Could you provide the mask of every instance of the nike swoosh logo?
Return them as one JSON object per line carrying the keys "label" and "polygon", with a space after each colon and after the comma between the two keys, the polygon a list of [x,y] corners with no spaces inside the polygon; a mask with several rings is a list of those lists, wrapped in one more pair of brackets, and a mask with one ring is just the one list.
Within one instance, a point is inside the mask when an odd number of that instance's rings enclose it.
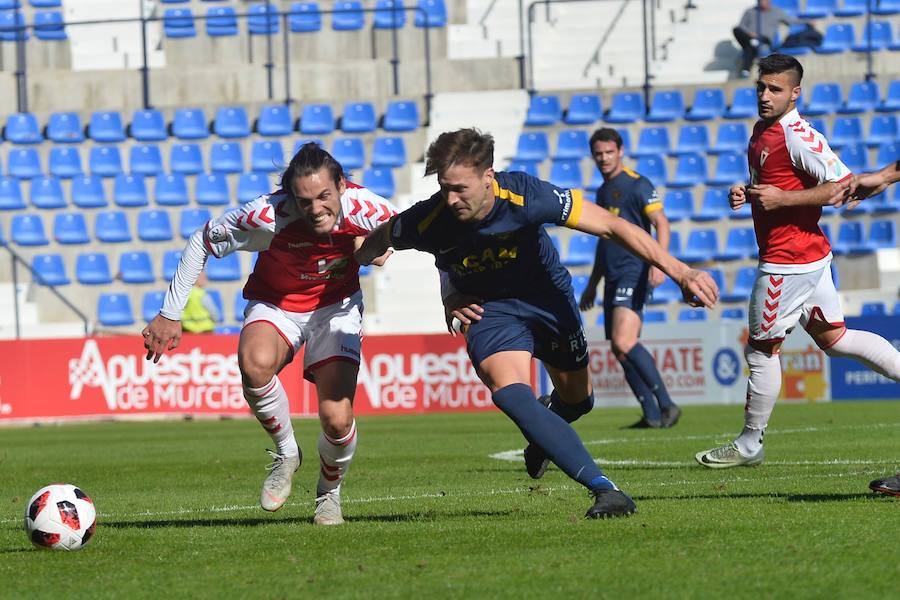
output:
{"label": "nike swoosh logo", "polygon": [[586,351],[576,357],[576,361],[580,361],[584,359],[587,355],[588,354],[587,349]]}
{"label": "nike swoosh logo", "polygon": [[453,246],[445,249],[440,249],[438,250],[439,254],[444,254],[449,252],[458,248],[457,246]]}

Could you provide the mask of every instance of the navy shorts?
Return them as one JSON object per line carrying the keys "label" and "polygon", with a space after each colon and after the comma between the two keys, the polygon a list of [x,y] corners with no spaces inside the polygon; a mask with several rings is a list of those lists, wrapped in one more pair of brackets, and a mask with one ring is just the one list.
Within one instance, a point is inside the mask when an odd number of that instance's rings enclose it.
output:
{"label": "navy shorts", "polygon": [[579,311],[571,293],[567,296],[549,295],[538,298],[489,300],[483,304],[484,312],[480,321],[473,322],[466,331],[467,349],[473,364],[477,368],[483,360],[497,352],[519,350],[526,351],[551,366],[564,371],[575,371],[587,367],[587,345]]}
{"label": "navy shorts", "polygon": [[616,279],[605,281],[603,298],[604,312],[604,326],[607,339],[611,339],[612,332],[613,310],[615,306],[622,306],[630,309],[642,316],[642,312],[650,292],[648,280],[648,268],[643,270],[622,276]]}

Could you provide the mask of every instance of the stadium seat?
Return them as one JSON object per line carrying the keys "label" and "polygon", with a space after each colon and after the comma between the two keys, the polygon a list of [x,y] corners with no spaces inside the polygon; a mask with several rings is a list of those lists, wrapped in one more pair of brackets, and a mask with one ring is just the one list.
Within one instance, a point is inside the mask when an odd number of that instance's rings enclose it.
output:
{"label": "stadium seat", "polygon": [[829,141],[830,146],[834,149],[839,149],[844,146],[857,144],[863,141],[862,123],[858,117],[843,117],[834,119],[832,131]]}
{"label": "stadium seat", "polygon": [[852,24],[836,23],[832,23],[827,26],[824,34],[822,43],[817,47],[813,48],[814,52],[821,54],[836,54],[850,51],[855,38],[855,32]]}
{"label": "stadium seat", "polygon": [[109,327],[118,326],[126,326],[135,324],[130,300],[128,295],[123,293],[101,293],[98,299],[97,308],[97,318],[101,325]]}
{"label": "stadium seat", "polygon": [[[594,194],[604,183],[604,177],[595,163],[592,167],[590,179],[585,187],[585,191]],[[517,169],[531,174],[536,177],[539,177],[539,173],[536,164],[531,163],[532,172],[525,169]]]}
{"label": "stadium seat", "polygon": [[747,127],[744,122],[738,122],[736,123],[721,123],[718,128],[716,140],[715,144],[709,149],[709,153],[714,154],[719,154],[733,152],[741,153],[746,151],[749,138]]}
{"label": "stadium seat", "polygon": [[672,222],[677,222],[691,217],[693,213],[693,207],[694,199],[691,190],[687,189],[674,189],[667,190],[663,200],[663,204],[666,217]]}
{"label": "stadium seat", "polygon": [[666,323],[668,319],[667,311],[663,310],[646,310],[643,314],[643,323]]}
{"label": "stadium seat", "polygon": [[834,16],[839,17],[852,17],[865,15],[868,8],[867,4],[872,2],[870,0],[843,0],[834,12]]}
{"label": "stadium seat", "polygon": [[10,176],[20,179],[28,180],[43,174],[38,151],[34,148],[15,148],[10,150],[7,159],[7,171]]}
{"label": "stadium seat", "polygon": [[49,242],[46,236],[42,219],[39,214],[16,214],[11,218],[10,233],[10,237],[12,242],[21,246],[38,246],[47,245]]}
{"label": "stadium seat", "polygon": [[866,245],[870,250],[891,249],[898,249],[897,224],[894,220],[874,220],[870,222],[869,235]]}
{"label": "stadium seat", "polygon": [[666,277],[662,284],[653,289],[652,294],[648,301],[650,305],[664,304],[682,299],[681,289],[676,285],[672,279]]}
{"label": "stadium seat", "polygon": [[192,208],[182,209],[180,217],[179,231],[182,238],[187,240],[197,230],[203,228],[212,217],[211,211],[204,207],[202,208]]}
{"label": "stadium seat", "polygon": [[290,108],[284,105],[270,105],[261,107],[260,113],[255,126],[256,132],[260,135],[268,137],[289,136],[293,130],[293,123]]}
{"label": "stadium seat", "polygon": [[757,117],[757,103],[756,92],[754,88],[739,88],[734,91],[731,105],[726,111],[723,116],[727,119],[748,119]]}
{"label": "stadium seat", "polygon": [[34,208],[45,210],[61,209],[67,207],[67,203],[59,179],[52,177],[41,176],[32,180],[30,194],[31,203]]}
{"label": "stadium seat", "polygon": [[891,23],[888,21],[871,21],[868,25],[863,27],[861,31],[858,43],[854,44],[851,48],[856,52],[867,52],[871,47],[871,51],[877,51],[886,49],[891,43],[893,38]]}
{"label": "stadium seat", "polygon": [[242,278],[241,267],[238,253],[233,253],[220,258],[211,256],[206,265],[206,272],[210,281],[240,281]]}
{"label": "stadium seat", "polygon": [[187,175],[194,175],[199,174],[205,171],[200,146],[195,143],[185,143],[181,144],[173,144],[170,149],[169,172],[176,173]]}
{"label": "stadium seat", "polygon": [[197,175],[195,182],[195,198],[198,205],[224,206],[229,204],[231,200],[230,192],[226,176],[218,173],[212,173]]}
{"label": "stadium seat", "polygon": [[837,255],[866,253],[870,251],[865,244],[863,225],[857,221],[842,221],[838,229],[837,240],[832,242],[832,252]]}
{"label": "stadium seat", "polygon": [[718,119],[724,114],[726,108],[724,92],[720,89],[699,89],[695,91],[693,104],[684,117],[687,121],[694,121]]}
{"label": "stadium seat", "polygon": [[146,291],[142,297],[142,307],[141,311],[143,322],[150,322],[157,316],[163,305],[166,292],[164,291]]}
{"label": "stadium seat", "polygon": [[869,170],[868,152],[864,144],[859,143],[843,146],[838,153],[842,161],[849,170],[855,173],[860,173]]}
{"label": "stadium seat", "polygon": [[104,253],[83,253],[78,255],[76,259],[75,276],[77,281],[84,285],[107,285],[112,283],[112,276],[107,255]]}
{"label": "stadium seat", "polygon": [[382,126],[385,131],[398,132],[413,131],[417,129],[420,123],[418,107],[415,101],[407,101],[395,100],[388,103],[384,117]]}
{"label": "stadium seat", "polygon": [[679,310],[678,317],[678,322],[685,322],[708,321],[708,313],[705,309],[697,308],[683,308]]}
{"label": "stadium seat", "polygon": [[118,146],[105,146],[95,145],[91,147],[89,157],[89,169],[91,174],[100,177],[115,177],[123,173],[121,155]]}
{"label": "stadium seat", "polygon": [[739,321],[746,321],[747,317],[746,312],[743,308],[728,308],[722,310],[720,314],[720,320]]}
{"label": "stadium seat", "polygon": [[900,160],[900,142],[882,143],[878,148],[875,167],[877,169],[883,168],[889,164]]}
{"label": "stadium seat", "polygon": [[900,125],[898,125],[898,117],[894,114],[886,115],[875,115],[871,118],[868,136],[866,138],[867,145],[871,147],[876,147],[882,144],[900,141]]}
{"label": "stadium seat", "polygon": [[709,149],[709,132],[707,126],[704,124],[695,125],[691,124],[680,126],[677,144],[673,150],[673,154],[680,155],[692,153],[705,154]]}
{"label": "stadium seat", "polygon": [[592,125],[601,119],[602,115],[602,104],[599,96],[595,94],[578,93],[572,95],[563,119],[564,123],[571,125]]}
{"label": "stadium seat", "polygon": [[121,254],[119,258],[118,278],[126,284],[136,284],[153,283],[155,278],[149,253],[145,251],[132,251]]}
{"label": "stadium seat", "polygon": [[58,286],[71,284],[71,282],[66,273],[64,261],[60,254],[38,254],[32,257],[31,268],[34,274],[34,280],[37,284],[42,285]]}
{"label": "stadium seat", "polygon": [[372,167],[386,167],[393,168],[400,167],[406,164],[406,155],[405,144],[402,137],[398,136],[379,136],[374,139],[372,150],[370,163]]}
{"label": "stadium seat", "polygon": [[837,0],[806,0],[805,6],[798,15],[802,19],[818,19],[828,17],[833,14],[837,4]]}
{"label": "stadium seat", "polygon": [[217,6],[208,8],[206,15],[206,32],[209,37],[228,37],[238,35],[239,31],[235,9],[230,6]]}
{"label": "stadium seat", "polygon": [[523,132],[519,135],[515,160],[520,161],[529,161],[540,162],[546,159],[549,155],[549,143],[547,133],[540,131],[534,132]]}
{"label": "stadium seat", "polygon": [[126,214],[122,211],[104,211],[96,214],[95,227],[95,233],[94,237],[101,242],[106,243],[119,243],[130,242],[132,239]]}
{"label": "stadium seat", "polygon": [[681,119],[684,115],[684,99],[680,90],[659,90],[654,93],[650,109],[646,116],[645,120],[649,122],[669,122]]}
{"label": "stadium seat", "polygon": [[406,23],[406,13],[403,9],[403,4],[402,0],[376,0],[374,7],[375,8],[373,26],[374,29],[400,29],[404,27]]}
{"label": "stadium seat", "polygon": [[[523,172],[536,177],[540,175],[537,167],[537,163],[530,161],[512,161],[507,166],[505,170],[511,172]],[[592,191],[596,190],[598,186],[592,188],[590,184],[586,189]]]}
{"label": "stadium seat", "polygon": [[62,7],[62,0],[29,0],[29,4],[34,8],[57,8]]}
{"label": "stadium seat", "polygon": [[335,121],[331,106],[320,104],[311,104],[304,106],[300,120],[300,124],[299,129],[301,133],[308,135],[327,135],[332,133],[335,128]]}
{"label": "stadium seat", "polygon": [[85,140],[80,118],[77,113],[71,112],[56,112],[50,114],[46,130],[47,138],[56,143],[68,144],[71,143],[80,143]]}
{"label": "stadium seat", "polygon": [[390,168],[370,168],[363,171],[362,180],[362,185],[374,193],[387,199],[391,199],[395,195],[396,187],[393,173]]}
{"label": "stadium seat", "polygon": [[634,170],[650,180],[655,187],[661,187],[665,185],[668,178],[667,170],[665,161],[662,156],[656,155],[640,156],[636,163]]}
{"label": "stadium seat", "polygon": [[859,317],[883,317],[887,316],[887,305],[881,301],[871,301],[862,303]]}
{"label": "stadium seat", "polygon": [[163,31],[166,38],[191,38],[197,35],[192,11],[188,8],[173,8],[164,10],[163,17]]}
{"label": "stadium seat", "polygon": [[872,7],[872,14],[882,16],[894,15],[900,13],[900,0],[881,0]]}
{"label": "stadium seat", "polygon": [[585,289],[586,289],[589,277],[586,275],[575,275],[571,277],[571,278],[574,295],[576,302],[578,302]]}
{"label": "stadium seat", "polygon": [[233,317],[236,322],[244,322],[244,311],[248,303],[248,302],[243,296],[243,290],[239,289],[235,294],[233,304]]}
{"label": "stadium seat", "polygon": [[90,175],[77,176],[72,179],[72,186],[71,190],[72,198],[72,203],[79,208],[103,208],[108,206],[108,202],[101,178]]}
{"label": "stadium seat", "polygon": [[718,261],[730,261],[746,259],[753,257],[758,251],[755,234],[753,228],[749,227],[733,228],[729,230],[726,238],[724,250],[713,257]]}
{"label": "stadium seat", "polygon": [[555,95],[535,95],[531,97],[525,121],[525,126],[547,126],[556,124],[562,119],[562,110],[559,97]]}
{"label": "stadium seat", "polygon": [[164,252],[162,262],[162,274],[161,279],[168,282],[172,280],[175,274],[182,252],[181,250],[170,250]]}
{"label": "stadium seat", "polygon": [[242,149],[240,143],[230,142],[214,142],[210,148],[210,167],[212,172],[217,173],[240,173],[244,171],[244,162]]}
{"label": "stadium seat", "polygon": [[253,200],[262,195],[269,194],[271,190],[266,176],[255,172],[241,174],[238,180],[237,193],[237,198],[239,203],[245,203]]}
{"label": "stadium seat", "polygon": [[0,11],[0,41],[9,42],[14,42],[18,40],[26,40],[30,39],[30,34],[25,22],[24,13],[18,11],[9,10],[5,11]]}
{"label": "stadium seat", "polygon": [[249,120],[247,114],[244,108],[240,106],[230,106],[218,108],[213,124],[213,131],[218,137],[229,139],[248,137],[251,134]]}
{"label": "stadium seat", "polygon": [[166,130],[166,125],[161,112],[155,109],[146,109],[144,110],[136,110],[131,118],[131,124],[128,130],[129,135],[140,142],[161,142],[170,136]]}
{"label": "stadium seat", "polygon": [[137,234],[139,239],[146,242],[169,241],[173,240],[173,234],[168,212],[164,210],[145,210],[138,213],[137,226]]}
{"label": "stadium seat", "polygon": [[803,114],[807,117],[812,116],[823,115],[835,113],[842,106],[842,98],[840,86],[836,83],[820,83],[813,86],[810,99],[806,106]]}
{"label": "stadium seat", "polygon": [[332,29],[336,31],[356,31],[362,29],[365,25],[365,14],[363,11],[362,3],[356,0],[335,2],[332,17]]}
{"label": "stadium seat", "polygon": [[4,131],[4,136],[6,140],[14,144],[34,144],[41,143],[44,139],[41,133],[36,116],[32,113],[13,113],[8,115]]}
{"label": "stadium seat", "polygon": [[569,237],[568,252],[567,250],[563,264],[566,266],[585,266],[593,264],[595,257],[597,242],[597,237],[589,234],[581,234],[575,233]]}
{"label": "stadium seat", "polygon": [[254,172],[263,173],[270,173],[279,172],[285,168],[284,151],[280,141],[278,140],[256,140],[251,147],[250,169]]}
{"label": "stadium seat", "polygon": [[797,17],[800,11],[800,0],[772,0],[771,4],[774,6],[779,8],[792,17]]}
{"label": "stadium seat", "polygon": [[874,109],[879,112],[895,112],[900,111],[900,80],[892,80],[889,85],[883,101]]}
{"label": "stadium seat", "polygon": [[550,183],[562,188],[573,188],[580,189],[584,187],[580,166],[578,161],[561,160],[553,162],[550,173],[549,178]]}
{"label": "stadium seat", "polygon": [[362,138],[350,137],[341,137],[334,140],[332,145],[331,154],[341,165],[345,171],[349,171],[363,167],[365,163],[365,151]]}
{"label": "stadium seat", "polygon": [[121,115],[118,111],[97,111],[92,113],[87,130],[88,137],[96,142],[107,143],[117,143],[125,141],[126,137]]}
{"label": "stadium seat", "polygon": [[80,154],[77,148],[64,146],[57,146],[50,149],[48,161],[48,168],[50,175],[66,179],[72,178],[83,174],[83,171]]}
{"label": "stadium seat", "polygon": [[85,221],[83,212],[72,212],[70,213],[59,213],[53,217],[53,238],[57,244],[88,244],[91,240],[87,230],[87,224]]}
{"label": "stadium seat", "polygon": [[134,174],[148,176],[156,176],[163,173],[163,167],[161,153],[158,145],[154,144],[136,144],[131,146],[129,161],[129,173]]}
{"label": "stadium seat", "polygon": [[190,203],[185,177],[177,173],[171,174],[162,174],[155,179],[154,197],[157,205],[164,206],[184,206]]}
{"label": "stadium seat", "polygon": [[18,210],[26,208],[26,206],[18,179],[12,177],[0,176],[0,210]]}
{"label": "stadium seat", "polygon": [[707,167],[705,158],[701,155],[692,153],[679,156],[674,176],[665,183],[669,187],[691,187],[695,185],[703,183],[707,178]]}
{"label": "stadium seat", "polygon": [[706,185],[717,186],[721,186],[725,185],[729,186],[747,181],[748,177],[748,169],[745,155],[736,153],[727,153],[718,155],[717,162],[714,174],[706,180]]}
{"label": "stadium seat", "polygon": [[646,156],[670,154],[671,148],[668,128],[664,126],[656,127],[646,127],[641,129],[639,135],[637,145],[631,156],[636,158]]}
{"label": "stadium seat", "polygon": [[691,220],[698,222],[716,221],[726,219],[731,211],[728,197],[730,189],[721,187],[710,187],[705,190],[700,210],[690,216]]}
{"label": "stadium seat", "polygon": [[717,231],[714,229],[695,229],[690,232],[683,253],[677,258],[689,263],[697,263],[712,260],[714,256],[718,253],[719,244]]}
{"label": "stadium seat", "polygon": [[116,205],[120,207],[143,207],[148,205],[148,200],[144,178],[142,175],[132,175],[120,174],[115,177],[113,197]]}
{"label": "stadium seat", "polygon": [[195,140],[206,139],[209,135],[209,130],[205,115],[202,109],[198,108],[185,108],[176,110],[173,118],[172,127],[172,134],[179,139],[186,140]]}
{"label": "stadium seat", "polygon": [[618,92],[613,95],[610,109],[604,120],[609,123],[632,123],[636,121],[644,119],[645,113],[644,101],[642,96],[638,93],[626,92]]}
{"label": "stadium seat", "polygon": [[290,5],[289,26],[291,33],[312,33],[320,31],[322,27],[320,7],[317,2],[295,2]]}
{"label": "stadium seat", "polygon": [[418,9],[415,13],[414,23],[416,27],[434,27],[436,28],[445,27],[447,23],[447,11],[444,0],[417,0],[416,5]]}
{"label": "stadium seat", "polygon": [[556,151],[553,157],[556,160],[577,160],[590,157],[589,136],[587,130],[573,129],[566,129],[559,132],[557,138]]}
{"label": "stadium seat", "polygon": [[847,99],[842,107],[838,108],[838,112],[842,114],[858,114],[874,110],[880,101],[880,90],[877,83],[873,81],[865,81],[852,84]]}
{"label": "stadium seat", "polygon": [[614,129],[618,132],[622,141],[622,148],[626,156],[631,156],[632,150],[631,135],[629,129],[623,127]]}
{"label": "stadium seat", "polygon": [[250,5],[247,14],[247,28],[250,35],[272,35],[277,34],[280,30],[280,20],[278,14],[278,7],[273,4],[268,2]]}
{"label": "stadium seat", "polygon": [[61,11],[36,11],[33,15],[34,34],[38,40],[47,41],[62,41],[68,39],[64,24],[64,18]]}
{"label": "stadium seat", "polygon": [[371,102],[350,102],[345,104],[341,120],[341,128],[344,133],[369,133],[374,131],[377,126],[377,121],[374,106]]}

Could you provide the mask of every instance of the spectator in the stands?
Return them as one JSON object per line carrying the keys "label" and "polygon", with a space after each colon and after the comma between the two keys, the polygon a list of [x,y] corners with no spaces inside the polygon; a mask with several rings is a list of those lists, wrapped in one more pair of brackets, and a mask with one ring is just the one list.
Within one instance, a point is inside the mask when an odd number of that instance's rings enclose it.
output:
{"label": "spectator in the stands", "polygon": [[[771,6],[771,0],[758,0],[756,5],[746,10],[738,26],[733,29],[733,35],[742,49],[741,76],[745,78],[750,76],[750,71],[756,58],[761,55],[769,53],[778,28],[781,24],[791,25],[803,22],[792,17],[779,8]],[[763,45],[768,47],[763,53],[759,48]]]}

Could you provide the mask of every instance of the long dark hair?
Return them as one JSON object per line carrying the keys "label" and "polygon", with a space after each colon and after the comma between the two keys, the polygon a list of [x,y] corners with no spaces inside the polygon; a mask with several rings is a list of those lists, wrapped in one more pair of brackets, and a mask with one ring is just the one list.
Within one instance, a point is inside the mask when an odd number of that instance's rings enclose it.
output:
{"label": "long dark hair", "polygon": [[344,178],[344,172],[339,162],[331,155],[315,142],[310,142],[303,145],[293,157],[281,177],[280,186],[286,193],[292,195],[290,182],[295,178],[302,178],[317,173],[323,168],[327,169],[338,190]]}

